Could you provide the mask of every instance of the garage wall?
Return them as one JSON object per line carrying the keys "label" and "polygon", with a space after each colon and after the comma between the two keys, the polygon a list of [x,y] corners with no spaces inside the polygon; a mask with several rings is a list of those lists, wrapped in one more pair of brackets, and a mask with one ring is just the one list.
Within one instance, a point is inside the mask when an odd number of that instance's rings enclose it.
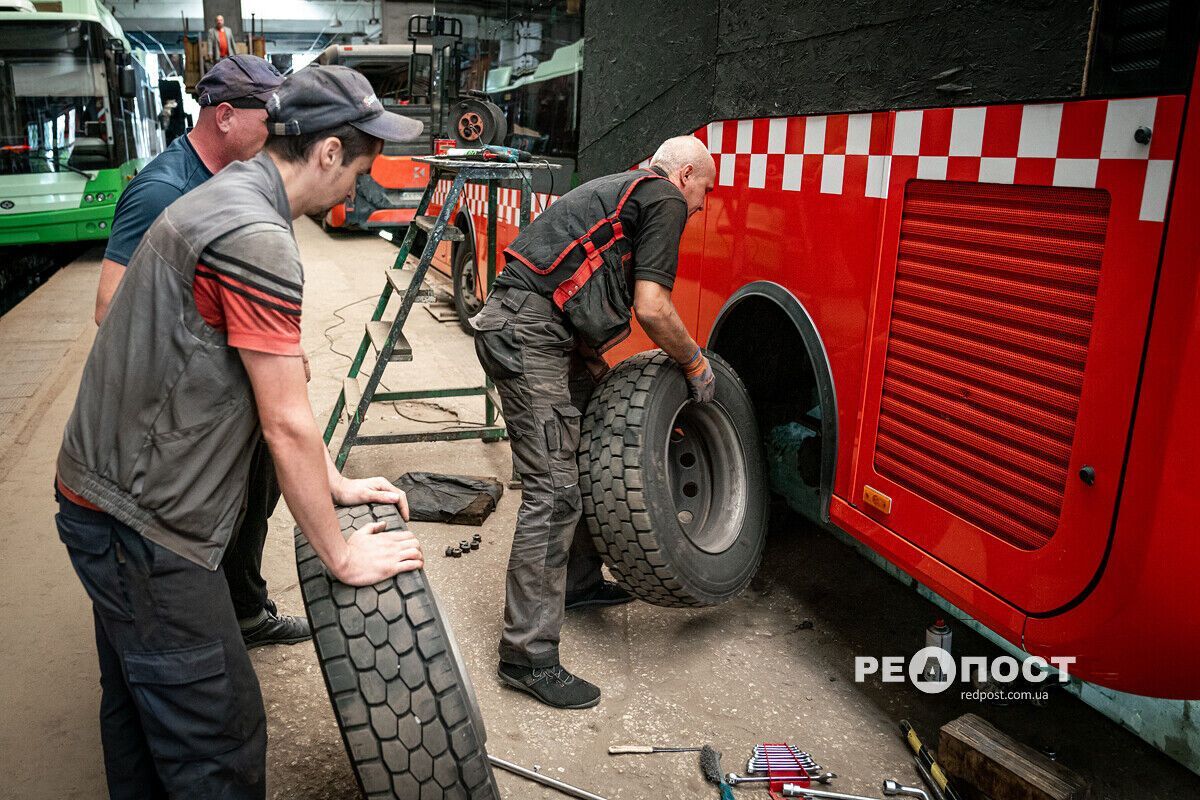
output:
{"label": "garage wall", "polygon": [[750,0],[588,0],[585,18],[585,64],[582,89],[579,170],[583,179],[622,169],[649,155],[664,137],[689,132],[712,119],[812,114],[1073,97],[1081,94],[1093,0],[863,0],[787,0],[772,3]]}

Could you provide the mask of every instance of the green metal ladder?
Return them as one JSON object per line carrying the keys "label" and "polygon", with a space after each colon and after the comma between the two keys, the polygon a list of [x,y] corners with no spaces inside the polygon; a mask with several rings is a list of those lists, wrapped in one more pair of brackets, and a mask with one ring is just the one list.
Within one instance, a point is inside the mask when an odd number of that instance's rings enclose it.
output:
{"label": "green metal ladder", "polygon": [[[536,169],[551,169],[558,165],[538,163],[518,164],[453,160],[429,157],[413,159],[430,166],[430,178],[392,266],[386,270],[386,281],[323,434],[328,447],[341,421],[349,423],[334,461],[340,470],[355,446],[474,439],[496,441],[506,437],[505,425],[497,424],[500,406],[490,378],[481,386],[378,392],[387,364],[413,360],[412,349],[402,330],[414,304],[433,302],[434,294],[423,282],[441,241],[463,242],[466,234],[448,222],[467,183],[482,183],[487,185],[487,288],[489,292],[496,274],[496,233],[499,184],[517,181],[520,186],[519,227],[529,223],[531,206],[530,173]],[[423,432],[361,434],[369,405],[407,400],[480,396],[484,399],[485,420],[482,426]],[[453,180],[436,218],[426,214],[438,183],[447,176]],[[419,230],[427,234],[425,246],[414,270],[404,268]],[[377,354],[363,385],[359,377],[369,350]],[[399,307],[391,320],[383,319],[394,294],[399,300]]]}

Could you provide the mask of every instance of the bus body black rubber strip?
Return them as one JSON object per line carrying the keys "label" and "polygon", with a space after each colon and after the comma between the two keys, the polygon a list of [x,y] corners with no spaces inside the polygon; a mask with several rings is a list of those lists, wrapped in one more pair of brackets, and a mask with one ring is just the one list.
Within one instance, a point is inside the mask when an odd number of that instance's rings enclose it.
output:
{"label": "bus body black rubber strip", "polygon": [[[439,612],[437,601],[423,571],[407,572],[370,587],[354,588],[333,580],[298,527],[295,536],[298,571],[315,647],[343,741],[364,795],[370,800],[500,800],[485,748],[486,734],[469,679],[457,651],[451,631]],[[391,530],[405,527],[395,505],[374,504],[337,509],[343,536],[374,522],[385,521]]]}
{"label": "bus body black rubber strip", "polygon": [[615,367],[595,391],[582,422],[579,459],[584,515],[597,548],[619,584],[645,602],[671,607],[716,605],[738,595],[751,580],[761,560],[768,520],[769,496],[765,457],[751,398],[735,371],[715,354],[707,354],[714,371],[716,398],[709,404],[690,403],[682,370],[664,353],[656,350],[635,355]]}

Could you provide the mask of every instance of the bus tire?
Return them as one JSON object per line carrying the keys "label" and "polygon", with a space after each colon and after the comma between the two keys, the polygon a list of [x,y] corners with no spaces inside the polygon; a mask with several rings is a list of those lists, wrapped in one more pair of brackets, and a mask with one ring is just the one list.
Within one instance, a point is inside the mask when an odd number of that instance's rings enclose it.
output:
{"label": "bus tire", "polygon": [[750,395],[733,369],[715,354],[707,353],[715,375],[715,400],[706,404],[690,402],[683,372],[665,353],[656,350],[636,355],[616,366],[594,393],[582,423],[579,462],[584,515],[595,544],[619,584],[640,599],[656,605],[675,607],[716,605],[738,595],[752,579],[761,559],[768,519],[768,479],[764,452]]}
{"label": "bus tire", "polygon": [[451,273],[453,285],[453,301],[460,325],[467,334],[474,335],[474,330],[467,321],[482,308],[483,302],[477,294],[478,284],[478,264],[472,244],[464,241],[455,247]]}
{"label": "bus tire", "polygon": [[[369,587],[352,588],[331,577],[298,526],[295,535],[298,571],[316,652],[343,742],[364,796],[370,800],[389,798],[469,798],[473,800],[500,800],[485,748],[486,733],[467,672],[463,666],[449,626],[441,616],[435,596],[422,570],[404,573]],[[336,509],[344,536],[375,521],[387,522],[392,530],[405,527],[395,505],[375,504]]]}

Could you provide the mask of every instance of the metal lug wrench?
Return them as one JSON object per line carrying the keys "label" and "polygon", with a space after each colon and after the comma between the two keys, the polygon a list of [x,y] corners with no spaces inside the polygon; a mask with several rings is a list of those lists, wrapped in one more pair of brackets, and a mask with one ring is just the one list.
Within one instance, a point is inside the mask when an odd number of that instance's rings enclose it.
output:
{"label": "metal lug wrench", "polygon": [[918,798],[922,800],[930,800],[929,794],[925,790],[918,788],[905,786],[896,781],[891,779],[886,779],[883,783],[882,789],[885,796],[891,797],[896,796],[902,796]]}

